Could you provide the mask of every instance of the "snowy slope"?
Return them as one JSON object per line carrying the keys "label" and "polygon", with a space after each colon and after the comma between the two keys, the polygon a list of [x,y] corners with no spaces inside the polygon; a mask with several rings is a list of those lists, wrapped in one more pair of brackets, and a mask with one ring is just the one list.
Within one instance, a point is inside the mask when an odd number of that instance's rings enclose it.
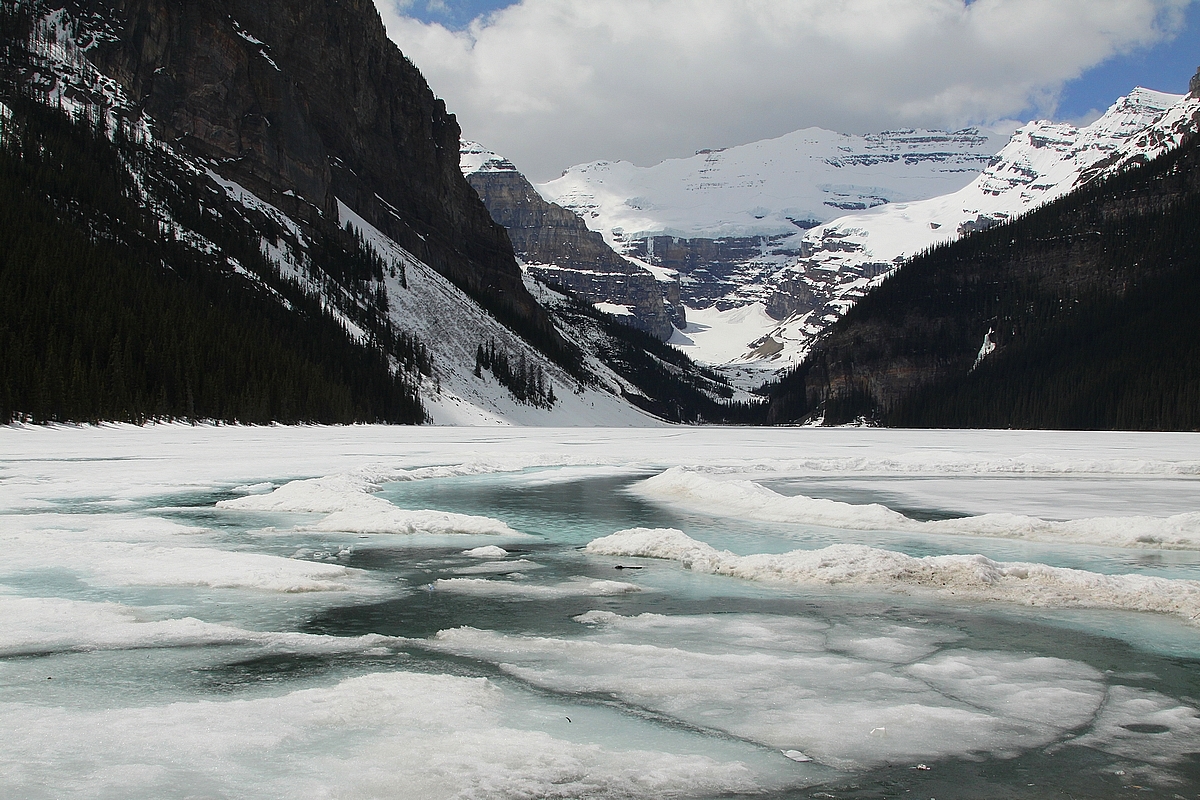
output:
{"label": "snowy slope", "polygon": [[654,234],[690,238],[703,238],[786,235],[832,219],[847,210],[860,210],[892,202],[931,197],[961,188],[982,170],[1003,143],[1002,136],[975,129],[954,132],[904,130],[859,137],[811,127],[776,138],[722,150],[703,151],[690,158],[672,159],[644,169],[628,162],[596,162],[570,168],[559,178],[536,187],[546,199],[576,211],[618,248],[624,241]]}
{"label": "snowy slope", "polygon": [[463,139],[460,145],[460,167],[464,176],[479,172],[517,172],[516,167],[507,159],[475,142]]}
{"label": "snowy slope", "polygon": [[[771,372],[800,362],[817,336],[853,305],[861,296],[906,259],[930,247],[1012,219],[1052,201],[1093,180],[1153,158],[1179,144],[1187,133],[1197,129],[1200,99],[1139,89],[1118,100],[1100,119],[1086,127],[1040,121],[1021,127],[980,176],[956,192],[922,201],[891,204],[837,219],[782,243],[764,262],[775,261],[781,267],[763,281],[739,287],[726,302],[734,307],[768,301],[774,293],[806,291],[825,302],[812,309],[739,332],[746,345],[732,364]],[[771,336],[783,346],[766,360],[754,353],[762,336]],[[707,360],[698,348],[692,358]]]}
{"label": "snowy slope", "polygon": [[[414,257],[339,201],[340,223],[355,228],[387,263],[404,266],[404,284],[397,275],[385,277],[391,316],[398,327],[416,335],[430,349],[435,377],[422,385],[422,399],[435,424],[464,425],[639,426],[662,424],[657,420],[632,406],[615,393],[625,388],[617,378],[597,364],[589,364],[611,391],[579,386],[576,380],[493,318],[474,301],[438,273]],[[493,341],[513,355],[523,352],[530,365],[543,367],[558,399],[550,410],[520,403],[486,371],[478,378],[473,371],[477,346]]]}

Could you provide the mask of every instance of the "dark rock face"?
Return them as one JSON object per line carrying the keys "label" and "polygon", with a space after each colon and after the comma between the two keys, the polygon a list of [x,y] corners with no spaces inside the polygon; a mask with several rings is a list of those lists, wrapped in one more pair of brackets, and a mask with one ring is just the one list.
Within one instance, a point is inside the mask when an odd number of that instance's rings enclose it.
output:
{"label": "dark rock face", "polygon": [[1196,98],[1200,98],[1200,68],[1198,68],[1196,74],[1191,78],[1189,86],[1189,92],[1192,97]]}
{"label": "dark rock face", "polygon": [[497,222],[507,229],[515,251],[534,274],[546,281],[563,286],[592,302],[608,302],[629,307],[633,315],[622,319],[664,341],[672,335],[674,321],[682,327],[685,323],[681,305],[677,314],[670,314],[664,304],[664,286],[652,275],[614,252],[599,233],[591,231],[577,214],[544,200],[522,174],[512,168],[490,168],[470,173],[467,178]]}
{"label": "dark rock face", "polygon": [[739,237],[716,239],[701,238],[687,239],[668,236],[654,236],[629,243],[629,254],[643,259],[657,266],[677,271],[681,275],[683,301],[695,307],[708,307],[737,289],[744,282],[739,273],[742,266],[760,252],[762,241],[759,237]]}
{"label": "dark rock face", "polygon": [[158,124],[159,134],[218,162],[219,171],[287,212],[309,220],[316,214],[336,221],[338,199],[518,328],[557,343],[549,318],[524,289],[505,229],[495,224],[458,169],[459,127],[418,71],[387,38],[380,18],[371,0],[85,0],[76,4],[112,19],[118,34],[89,53]]}

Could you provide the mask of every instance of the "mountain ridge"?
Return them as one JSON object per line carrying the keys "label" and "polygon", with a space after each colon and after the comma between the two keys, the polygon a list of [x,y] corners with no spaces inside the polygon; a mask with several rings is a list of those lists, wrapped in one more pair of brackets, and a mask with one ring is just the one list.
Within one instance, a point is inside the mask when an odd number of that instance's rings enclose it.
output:
{"label": "mountain ridge", "polygon": [[429,264],[484,304],[553,348],[562,346],[546,316],[524,288],[505,233],[491,219],[457,169],[459,126],[416,69],[387,38],[382,22],[371,0],[347,0],[338,4],[276,0],[235,3],[207,0],[178,4],[147,0],[76,0],[68,5],[82,18],[103,18],[116,33],[96,38],[87,55],[104,73],[114,78],[161,129],[161,135],[215,161],[217,170],[292,216],[334,218],[339,197],[425,263]]}

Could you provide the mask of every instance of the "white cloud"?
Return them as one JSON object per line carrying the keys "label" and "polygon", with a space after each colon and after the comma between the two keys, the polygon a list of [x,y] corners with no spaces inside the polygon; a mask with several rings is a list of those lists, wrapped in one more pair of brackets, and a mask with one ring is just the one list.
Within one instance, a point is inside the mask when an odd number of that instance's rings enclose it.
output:
{"label": "white cloud", "polygon": [[1181,25],[1182,11],[1192,0],[855,0],[527,0],[480,19],[460,33],[409,18],[402,12],[412,1],[376,0],[391,35],[458,116],[465,134],[510,157],[534,179],[547,179],[571,164],[602,158],[622,158],[646,164],[706,147],[734,145],[814,125],[849,132],[865,132],[899,126],[956,127],[1013,117],[1030,108],[1052,114],[1060,86],[1106,58],[1160,41]]}

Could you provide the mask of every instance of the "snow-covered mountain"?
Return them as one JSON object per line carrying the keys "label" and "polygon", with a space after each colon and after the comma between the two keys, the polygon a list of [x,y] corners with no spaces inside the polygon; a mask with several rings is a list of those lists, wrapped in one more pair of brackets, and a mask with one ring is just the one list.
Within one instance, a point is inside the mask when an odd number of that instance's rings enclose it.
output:
{"label": "snow-covered mountain", "polygon": [[716,365],[742,385],[751,386],[800,361],[816,338],[872,286],[914,253],[1023,214],[1095,179],[1165,152],[1197,128],[1200,99],[1138,89],[1118,101],[1099,119],[1085,127],[1041,121],[1021,127],[1001,149],[999,138],[979,131],[887,133],[872,137],[853,137],[810,129],[772,140],[641,168],[623,162],[584,164],[537,188],[548,198],[573,209],[622,252],[653,267],[678,270],[690,325],[671,340],[698,361]]}
{"label": "snow-covered mountain", "polygon": [[[1200,137],[1193,136],[1137,168],[1120,169],[1167,144],[1160,120],[1149,131],[1102,155],[1104,180],[1076,179],[1082,186],[1015,219],[916,255],[816,342],[802,365],[773,388],[773,421],[821,420],[830,425],[863,418],[899,426],[946,427],[1192,430],[1200,424],[1200,347],[1200,317],[1195,312],[1200,298]],[[1077,147],[1067,151],[1085,164],[1094,161]]]}
{"label": "snow-covered mountain", "polygon": [[1004,143],[1004,138],[978,128],[955,132],[904,130],[865,136],[847,135],[812,127],[772,139],[721,150],[701,151],[691,158],[672,159],[644,169],[628,162],[596,162],[569,168],[561,177],[536,187],[548,200],[576,211],[620,250],[634,241],[660,236],[683,238],[775,237],[810,228],[853,210],[862,210],[893,202],[931,197],[961,188],[979,173]]}
{"label": "snow-covered mountain", "polygon": [[1195,129],[1200,100],[1138,88],[1112,105],[1100,119],[1082,129],[1065,123],[1034,122],[1019,129],[980,176],[959,191],[917,202],[899,202],[858,214],[845,216],[819,227],[791,243],[794,249],[812,254],[788,269],[797,277],[817,268],[842,272],[849,267],[870,264],[888,267],[926,248],[1017,217],[1102,176],[1152,158],[1179,144],[1185,134]]}

